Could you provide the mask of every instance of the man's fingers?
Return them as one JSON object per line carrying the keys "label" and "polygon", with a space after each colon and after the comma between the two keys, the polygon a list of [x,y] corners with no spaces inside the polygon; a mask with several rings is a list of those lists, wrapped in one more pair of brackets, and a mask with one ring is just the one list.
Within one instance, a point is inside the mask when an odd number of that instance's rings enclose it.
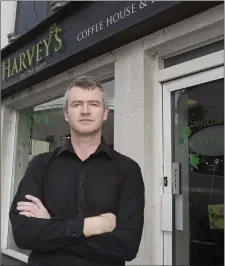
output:
{"label": "man's fingers", "polygon": [[24,215],[30,217],[29,215],[33,214],[34,216],[31,217],[35,217],[45,219],[49,219],[51,218],[47,210],[40,200],[37,198],[31,195],[27,195],[24,197],[30,201],[28,202],[26,202],[22,201],[17,203],[17,210]]}
{"label": "man's fingers", "polygon": [[21,215],[23,215],[29,217],[36,217],[34,214],[28,211],[23,211],[18,213]]}
{"label": "man's fingers", "polygon": [[27,211],[31,212],[36,215],[38,215],[39,211],[38,207],[33,203],[29,204],[31,205],[17,205],[17,210],[20,211]]}
{"label": "man's fingers", "polygon": [[31,195],[26,195],[25,198],[31,201],[36,204],[39,208],[42,208],[43,206],[42,202],[37,198]]}
{"label": "man's fingers", "polygon": [[33,202],[19,202],[18,201],[17,206],[30,206],[34,204]]}
{"label": "man's fingers", "polygon": [[17,206],[17,210],[22,211],[31,211],[35,209],[31,207],[33,206]]}

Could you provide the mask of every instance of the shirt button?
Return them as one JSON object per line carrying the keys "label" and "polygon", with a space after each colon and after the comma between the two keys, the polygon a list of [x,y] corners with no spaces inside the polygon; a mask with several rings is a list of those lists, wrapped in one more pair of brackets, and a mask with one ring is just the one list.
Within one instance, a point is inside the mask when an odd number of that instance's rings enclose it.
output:
{"label": "shirt button", "polygon": [[78,211],[81,211],[83,209],[79,208],[78,207]]}
{"label": "shirt button", "polygon": [[73,236],[76,236],[76,233],[73,233]]}
{"label": "shirt button", "polygon": [[84,183],[80,182],[80,186],[83,186],[83,184]]}

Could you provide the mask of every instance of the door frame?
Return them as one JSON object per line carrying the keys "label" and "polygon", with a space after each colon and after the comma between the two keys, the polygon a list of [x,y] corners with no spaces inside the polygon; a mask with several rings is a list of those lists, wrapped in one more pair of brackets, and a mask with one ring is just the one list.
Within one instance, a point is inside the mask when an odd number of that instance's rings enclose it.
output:
{"label": "door frame", "polygon": [[172,67],[158,71],[156,78],[161,85],[162,95],[162,125],[163,143],[162,147],[163,161],[163,176],[168,178],[168,186],[164,188],[161,198],[161,226],[163,233],[163,265],[173,265],[173,201],[171,175],[171,170],[172,158],[171,153],[172,149],[171,142],[172,138],[171,131],[171,92],[178,89],[187,88],[199,84],[201,84],[218,79],[224,78],[224,51],[218,51],[220,52],[213,53]]}

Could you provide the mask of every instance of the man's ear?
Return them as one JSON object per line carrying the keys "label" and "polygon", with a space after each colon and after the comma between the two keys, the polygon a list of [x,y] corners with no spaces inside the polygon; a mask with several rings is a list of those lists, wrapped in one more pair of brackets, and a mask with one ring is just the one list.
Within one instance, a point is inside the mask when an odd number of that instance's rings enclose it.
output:
{"label": "man's ear", "polygon": [[65,121],[69,122],[68,121],[68,112],[67,107],[64,107],[63,110],[64,117]]}
{"label": "man's ear", "polygon": [[108,117],[109,109],[109,107],[106,107],[104,111],[103,121],[106,121]]}

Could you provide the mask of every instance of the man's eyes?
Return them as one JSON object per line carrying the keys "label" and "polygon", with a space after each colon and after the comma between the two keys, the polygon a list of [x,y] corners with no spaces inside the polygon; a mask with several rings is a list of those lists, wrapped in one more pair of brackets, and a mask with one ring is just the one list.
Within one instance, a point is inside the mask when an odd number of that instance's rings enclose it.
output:
{"label": "man's eyes", "polygon": [[[78,107],[84,105],[81,103],[76,103],[71,105],[73,106],[71,107]],[[97,103],[89,103],[88,105],[96,107],[100,105]]]}
{"label": "man's eyes", "polygon": [[77,104],[72,104],[72,107],[77,107],[81,105],[82,104],[75,103]]}

